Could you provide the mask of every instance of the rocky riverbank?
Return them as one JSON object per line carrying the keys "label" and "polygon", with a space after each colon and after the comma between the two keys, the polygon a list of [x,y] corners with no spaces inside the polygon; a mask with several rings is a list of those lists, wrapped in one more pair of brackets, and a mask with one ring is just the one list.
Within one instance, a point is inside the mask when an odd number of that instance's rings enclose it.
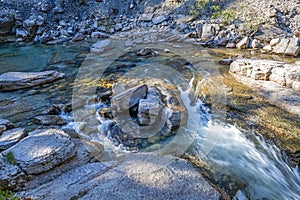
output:
{"label": "rocky riverbank", "polygon": [[[117,65],[107,71],[109,84],[102,82],[97,87],[97,97],[82,98],[79,102],[56,104],[44,102],[48,94],[33,100],[31,96],[49,90],[49,85],[57,86],[54,81],[64,81],[71,78],[57,71],[48,71],[27,73],[17,72],[9,72],[0,75],[0,90],[6,98],[0,101],[0,106],[6,118],[16,117],[17,125],[6,119],[0,119],[0,188],[14,190],[22,197],[47,199],[68,198],[76,199],[107,198],[113,193],[121,197],[142,199],[150,194],[152,198],[195,198],[216,199],[229,197],[220,189],[214,189],[200,174],[197,169],[184,160],[178,158],[147,153],[137,153],[132,156],[119,158],[118,162],[111,162],[111,157],[100,142],[92,140],[100,131],[116,146],[125,146],[125,150],[135,151],[150,146],[175,135],[178,127],[186,124],[188,114],[176,86],[160,80],[122,79],[114,79],[120,73],[126,73],[128,69],[132,69],[137,65]],[[131,52],[140,59],[166,54],[172,58],[169,65],[185,65],[180,69],[183,75],[191,78],[189,62],[179,59],[166,48],[162,51],[146,48],[135,51],[135,46],[141,44],[145,45],[154,42],[173,42],[172,47],[181,48],[182,43],[194,45],[200,52],[205,54],[203,47],[221,47],[253,50],[257,52],[290,56],[297,60],[300,52],[298,22],[299,4],[295,1],[279,3],[279,1],[263,2],[258,10],[248,9],[256,2],[240,1],[221,1],[220,7],[221,11],[211,11],[213,4],[195,8],[195,1],[133,1],[124,2],[87,0],[83,1],[60,0],[52,1],[17,1],[1,1],[0,38],[3,43],[12,42],[23,44],[31,42],[49,45],[87,42],[91,45],[89,53],[96,55],[103,54],[116,47],[112,40],[119,40],[124,52]],[[222,62],[231,65],[227,68],[220,69],[227,100],[224,104],[230,123],[256,128],[290,154],[293,166],[299,165],[299,101],[300,73],[299,62],[289,63],[278,61],[238,58],[233,57]],[[205,91],[214,92],[202,86],[198,96],[205,97],[204,103],[208,106],[213,105],[207,100],[214,95]],[[78,85],[88,86],[83,90],[92,90],[91,82],[60,85],[57,91]],[[133,132],[134,126],[125,127],[128,121],[135,121],[141,128],[152,124],[152,130],[144,129]],[[74,127],[64,126],[71,123],[68,117],[73,114],[80,119],[81,124]],[[152,136],[153,130],[162,127],[164,131]],[[160,124],[156,117],[166,120],[164,124]],[[183,189],[182,183],[194,182]],[[108,125],[99,131],[99,123]],[[249,20],[254,13],[259,13],[255,19]],[[235,82],[232,77],[250,87]],[[97,107],[99,102],[105,103],[103,107]],[[246,12],[238,11],[242,6]],[[221,71],[229,70],[231,75]],[[33,110],[36,114],[27,116]],[[63,182],[67,187],[61,188]],[[137,173],[136,169],[144,169]],[[12,96],[8,92],[15,92]],[[69,195],[63,197],[61,193]]]}
{"label": "rocky riverbank", "polygon": [[[1,9],[0,34],[2,42],[17,41],[17,42],[30,41],[52,45],[69,41],[77,42],[77,41],[101,38],[106,38],[115,33],[146,28],[153,28],[159,30],[175,30],[183,34],[182,39],[188,41],[195,41],[201,45],[218,46],[223,46],[227,48],[252,49],[258,49],[264,52],[294,56],[299,56],[299,37],[300,33],[298,29],[300,6],[296,0],[288,1],[283,4],[279,1],[250,2],[226,0],[217,2],[209,1],[205,4],[196,4],[200,1],[187,0],[181,1],[162,1],[158,0],[148,1],[133,1],[123,2],[86,0],[80,1],[64,1],[60,0],[52,1],[20,1],[16,2],[7,0],[1,2]],[[253,5],[260,5],[259,9],[253,9]]]}

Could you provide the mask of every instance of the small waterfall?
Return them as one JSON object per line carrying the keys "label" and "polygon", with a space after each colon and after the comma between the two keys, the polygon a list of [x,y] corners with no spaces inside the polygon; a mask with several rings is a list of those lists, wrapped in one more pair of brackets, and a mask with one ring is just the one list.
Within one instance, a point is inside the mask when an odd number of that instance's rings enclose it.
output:
{"label": "small waterfall", "polygon": [[[190,149],[193,155],[210,167],[214,180],[222,185],[234,185],[230,190],[237,189],[236,199],[277,199],[296,200],[300,199],[300,174],[299,167],[294,168],[289,165],[286,161],[284,153],[277,148],[274,144],[270,144],[264,141],[262,137],[254,131],[248,131],[242,130],[232,125],[228,125],[214,119],[209,112],[207,106],[206,108],[200,100],[197,103],[197,113],[188,111],[192,118],[198,118],[200,123],[201,128],[198,128],[197,135]],[[199,91],[196,86],[196,96]],[[184,97],[183,101],[188,101]],[[228,177],[226,180],[222,177]]]}

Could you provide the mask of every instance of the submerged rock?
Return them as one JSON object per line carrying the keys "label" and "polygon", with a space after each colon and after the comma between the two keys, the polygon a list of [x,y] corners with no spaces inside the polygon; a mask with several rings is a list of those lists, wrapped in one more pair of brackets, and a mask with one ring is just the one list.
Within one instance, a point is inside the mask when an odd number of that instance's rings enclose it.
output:
{"label": "submerged rock", "polygon": [[12,154],[16,163],[20,166],[22,170],[28,174],[38,174],[46,171],[51,169],[56,166],[60,165],[74,156],[76,152],[74,143],[73,143],[68,135],[61,130],[55,129],[41,129],[29,133],[29,136],[25,138],[15,145],[3,152],[3,155]]}
{"label": "submerged rock", "polygon": [[59,79],[64,77],[64,74],[56,71],[45,71],[43,72],[8,72],[0,75],[0,91],[7,91],[14,90],[31,87],[54,81],[55,80]]}
{"label": "submerged rock", "polygon": [[111,45],[111,41],[108,39],[104,40],[103,40],[96,42],[98,43],[94,43],[90,49],[91,52],[94,53],[102,53],[111,48],[112,47]]}

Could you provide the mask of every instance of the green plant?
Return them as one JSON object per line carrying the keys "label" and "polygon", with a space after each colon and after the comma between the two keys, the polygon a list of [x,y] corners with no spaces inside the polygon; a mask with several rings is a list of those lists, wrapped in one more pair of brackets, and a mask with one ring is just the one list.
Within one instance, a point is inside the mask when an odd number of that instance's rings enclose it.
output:
{"label": "green plant", "polygon": [[10,17],[13,19],[15,19],[15,13],[11,13]]}
{"label": "green plant", "polygon": [[4,155],[4,159],[9,163],[13,165],[16,165],[16,161],[12,152],[8,152],[8,153]]}
{"label": "green plant", "polygon": [[20,200],[20,199],[19,197],[15,197],[14,193],[7,190],[0,190],[0,200]]}
{"label": "green plant", "polygon": [[221,18],[225,24],[231,24],[229,23],[237,18],[236,13],[236,11],[232,10],[225,10],[221,12]]}

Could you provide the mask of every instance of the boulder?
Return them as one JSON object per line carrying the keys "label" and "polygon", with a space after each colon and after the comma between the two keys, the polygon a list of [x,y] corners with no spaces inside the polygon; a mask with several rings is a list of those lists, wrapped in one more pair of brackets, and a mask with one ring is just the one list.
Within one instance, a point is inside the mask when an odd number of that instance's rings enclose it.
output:
{"label": "boulder", "polygon": [[22,170],[28,174],[39,174],[46,171],[51,169],[65,162],[73,157],[76,153],[74,144],[69,136],[61,130],[55,129],[41,129],[29,133],[29,136],[23,139],[15,145],[3,152],[3,155],[12,154],[16,163]]}
{"label": "boulder", "polygon": [[31,87],[54,81],[55,80],[59,79],[64,77],[64,74],[56,71],[45,71],[43,72],[8,72],[0,75],[0,91],[7,91],[14,90]]}
{"label": "boulder", "polygon": [[111,41],[108,39],[104,40],[103,40],[96,42],[98,43],[94,43],[90,49],[91,52],[96,53],[102,53],[111,48]]}
{"label": "boulder", "polygon": [[285,77],[287,70],[283,67],[274,67],[271,72],[271,74],[269,78],[269,80],[277,83],[283,86],[286,86],[286,81]]}
{"label": "boulder", "polygon": [[152,23],[156,25],[161,23],[169,19],[165,16],[159,16],[157,17],[156,17],[152,19]]}
{"label": "boulder", "polygon": [[279,43],[275,46],[273,52],[279,54],[284,54],[288,46],[290,41],[288,40],[290,39],[284,39],[286,38],[282,39],[281,39]]}
{"label": "boulder", "polygon": [[73,42],[76,42],[84,40],[85,36],[81,33],[76,33],[76,34],[72,39]]}
{"label": "boulder", "polygon": [[35,123],[43,125],[63,125],[67,124],[67,121],[61,117],[57,115],[42,115],[35,117],[33,120]]}
{"label": "boulder", "polygon": [[213,39],[214,35],[215,37],[215,28],[210,24],[204,24],[202,27],[202,29],[201,40],[205,42],[210,40]]}
{"label": "boulder", "polygon": [[236,44],[236,46],[238,49],[242,49],[247,48],[249,42],[249,38],[250,37],[246,36]]}
{"label": "boulder", "polygon": [[92,32],[91,35],[92,38],[109,38],[110,36],[111,35],[102,32],[96,31],[97,32]]}
{"label": "boulder", "polygon": [[111,102],[111,104],[116,106],[118,111],[127,110],[132,107],[138,104],[140,100],[145,98],[146,97],[148,88],[147,85],[143,84],[138,86],[137,86],[128,90],[126,90],[112,97]]}
{"label": "boulder", "polygon": [[11,33],[12,28],[15,22],[14,21],[12,18],[4,17],[5,18],[0,18],[0,35],[3,35]]}
{"label": "boulder", "polygon": [[138,110],[138,120],[140,125],[150,125],[154,124],[155,120],[160,118],[163,106],[161,100],[161,95],[154,87],[150,87],[147,94],[147,98],[146,99],[142,99],[139,101]]}
{"label": "boulder", "polygon": [[146,13],[142,14],[139,18],[139,21],[146,22],[151,22],[154,15],[153,13]]}
{"label": "boulder", "polygon": [[296,58],[299,54],[300,50],[299,42],[299,38],[291,38],[289,43],[284,53],[288,55],[295,56]]}
{"label": "boulder", "polygon": [[14,145],[22,139],[27,135],[24,128],[14,128],[16,129],[7,130],[9,131],[4,131],[0,137],[0,151],[5,150]]}

